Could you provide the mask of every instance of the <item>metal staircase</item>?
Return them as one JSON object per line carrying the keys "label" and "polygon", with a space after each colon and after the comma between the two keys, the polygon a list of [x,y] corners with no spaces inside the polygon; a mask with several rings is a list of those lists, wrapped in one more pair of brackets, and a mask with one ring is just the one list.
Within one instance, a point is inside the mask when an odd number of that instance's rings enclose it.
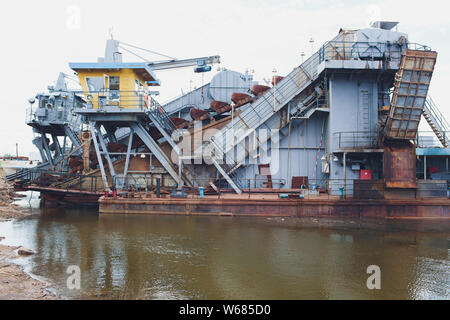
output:
{"label": "metal staircase", "polygon": [[241,163],[236,163],[232,157],[227,155],[221,151],[221,149],[216,143],[213,138],[211,140],[204,143],[203,147],[206,151],[205,156],[206,159],[211,161],[211,162],[226,180],[230,186],[234,189],[237,194],[242,194],[240,182],[236,178],[236,171],[241,165]]}
{"label": "metal staircase", "polygon": [[163,130],[170,133],[174,131],[176,128],[172,121],[171,120],[168,114],[164,109],[157,101],[150,97],[149,98],[149,104],[147,114],[150,119],[159,130]]}
{"label": "metal staircase", "polygon": [[[265,93],[256,100],[241,107],[242,112],[230,123],[222,129],[202,146],[212,150],[207,154],[213,154],[210,158],[217,169],[238,194],[242,192],[236,179],[233,179],[236,169],[240,166],[242,161],[247,157],[247,153],[242,154],[236,159],[230,155],[236,146],[256,130],[262,126],[304,90],[312,84],[318,77],[318,67],[320,60],[319,51],[281,80]],[[291,110],[291,115],[299,112],[301,108],[311,108],[309,103],[300,103],[294,106],[295,110]],[[271,137],[267,137],[264,141],[258,139],[259,146],[267,141]]]}
{"label": "metal staircase", "polygon": [[447,134],[450,132],[450,126],[442,113],[438,109],[429,95],[425,102],[424,106],[423,115],[426,120],[438,139],[445,149],[449,147],[450,139]]}
{"label": "metal staircase", "polygon": [[[132,127],[133,129],[150,148],[153,153],[163,165],[171,176],[176,180],[180,188],[182,180],[188,187],[193,185],[191,180],[185,172],[182,172],[182,164],[180,160],[178,164],[173,163],[160,147],[158,143],[152,143],[153,140],[149,134],[143,129],[146,127],[141,124],[137,124]],[[182,152],[178,146],[173,140],[171,135],[176,129],[176,127],[165,110],[157,101],[150,97],[149,98],[149,103],[148,110],[146,113],[152,125],[154,125],[163,136],[165,140],[169,143],[180,159],[182,158]]]}
{"label": "metal staircase", "polygon": [[242,111],[234,121],[225,127],[214,136],[216,142],[219,146],[223,146],[223,152],[228,153],[234,146],[238,144],[256,129],[262,126],[263,124],[312,83],[318,77],[317,69],[319,62],[319,54],[317,53],[312,56],[300,66],[296,68],[289,74],[254,102],[241,107]]}
{"label": "metal staircase", "polygon": [[[52,165],[48,162],[44,162],[44,163],[39,164],[32,168],[27,168],[19,170],[16,172],[12,174],[8,175],[4,177],[4,180],[8,182],[11,181],[20,180],[24,181],[25,180],[30,176],[29,173],[33,171],[41,171],[48,170],[51,166]],[[60,155],[54,159],[55,164],[56,163],[60,162],[63,158],[63,157],[64,156]]]}
{"label": "metal staircase", "polygon": [[32,168],[28,168],[19,170],[16,172],[12,174],[5,176],[4,180],[7,182],[17,180],[22,180],[28,176],[28,173],[32,171],[37,169],[44,170],[48,169],[50,166],[51,165],[47,162],[43,163],[42,163]]}
{"label": "metal staircase", "polygon": [[326,109],[327,112],[329,110],[326,108],[321,108],[319,103],[324,94],[324,92],[320,87],[316,87],[316,89],[313,94],[310,95],[303,99],[299,104],[294,110],[293,118],[302,119],[309,119],[316,111]]}

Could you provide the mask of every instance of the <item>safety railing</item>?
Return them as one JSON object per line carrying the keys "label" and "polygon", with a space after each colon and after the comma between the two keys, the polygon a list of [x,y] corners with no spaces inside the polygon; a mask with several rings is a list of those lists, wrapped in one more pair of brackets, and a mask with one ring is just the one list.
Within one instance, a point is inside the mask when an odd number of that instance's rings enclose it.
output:
{"label": "safety railing", "polygon": [[450,125],[443,114],[439,110],[430,96],[427,96],[424,106],[423,115],[435,133],[437,138],[439,139],[443,146],[448,147],[450,143],[450,136],[441,134],[442,131],[450,131]]}
{"label": "safety railing", "polygon": [[[334,142],[334,147],[344,150],[346,149],[369,148],[380,148],[381,146],[377,132],[365,131],[350,131],[348,132],[337,132],[333,134]],[[417,147],[424,148],[432,148],[442,147],[442,144],[436,136],[436,132],[432,131],[418,131],[417,139],[416,137],[415,141]],[[443,137],[447,142],[450,138],[450,131],[438,131],[437,133]]]}
{"label": "safety railing", "polygon": [[49,171],[47,170],[32,169],[27,172],[25,177],[22,180],[24,184],[29,185],[52,188],[63,190],[70,190],[94,192],[95,193],[104,191],[102,176],[86,175],[73,173]]}
{"label": "safety railing", "polygon": [[46,107],[42,108],[38,106],[35,106],[26,108],[25,121],[26,124],[31,125],[34,123],[48,123],[61,124],[63,123],[78,131],[81,125],[83,117],[80,115],[73,112],[72,106],[56,107]]}
{"label": "safety railing", "polygon": [[431,48],[428,46],[422,44],[414,43],[408,43],[407,45],[410,50],[427,51],[431,51]]}
{"label": "safety railing", "polygon": [[404,45],[401,45],[397,43],[385,42],[373,42],[351,41],[345,41],[333,40],[325,43],[319,50],[319,61],[320,63],[327,60],[380,60],[384,59],[395,60],[400,60],[402,53],[407,46],[409,49],[414,50],[431,51],[430,47],[415,43],[408,43]]}
{"label": "safety railing", "polygon": [[[290,198],[301,199],[318,198],[316,197],[326,198],[347,197],[353,195],[353,180],[335,179],[324,179],[310,180],[308,184],[296,189],[286,188],[288,182],[284,179],[252,178],[239,178],[235,181],[241,185],[242,195],[246,195],[250,198],[260,197],[263,194],[270,198],[283,198],[286,194]],[[120,191],[119,185],[125,184],[128,192],[136,193],[138,197],[144,193],[149,196],[153,196],[158,193],[157,188],[157,180],[160,179],[160,188],[159,193],[168,195],[176,186],[163,187],[163,183],[159,175],[145,174],[131,175],[125,177],[116,177],[114,185]],[[210,179],[202,179],[201,178],[191,180],[196,187],[183,187],[190,198],[200,198],[202,193],[207,196],[220,198],[234,193],[232,188],[225,179],[220,179],[213,181]],[[203,191],[200,190],[203,185]]]}
{"label": "safety railing", "polygon": [[137,91],[121,91],[104,89],[104,90],[77,91],[76,94],[83,96],[85,100],[84,108],[90,108],[103,109],[113,107],[123,108],[142,109],[140,110],[155,108],[159,105],[145,90]]}
{"label": "safety railing", "polygon": [[[372,180],[348,179],[310,179],[307,183],[299,188],[287,188],[286,179],[272,179],[270,182],[272,187],[268,186],[268,179],[260,178],[247,179],[240,177],[239,182],[242,186],[242,194],[238,197],[253,199],[264,197],[266,199],[288,198],[294,199],[382,199],[391,197],[392,191],[386,190],[384,179]],[[141,197],[145,193],[149,197],[153,197],[159,194],[163,197],[169,197],[172,189],[173,191],[177,186],[168,187],[164,186],[159,175],[142,174],[144,175],[132,176],[127,177],[128,184],[127,191],[132,193],[127,196],[136,197]],[[229,197],[234,194],[233,190],[225,179],[215,180],[213,186],[211,179],[194,179],[192,182],[198,187],[183,187],[188,197],[198,199],[203,197],[214,198]],[[419,199],[435,197],[436,198],[447,197],[447,183],[444,181],[433,181],[417,180],[421,186],[406,196],[412,199]],[[158,193],[157,186],[157,180],[160,179],[160,187]]]}
{"label": "safety railing", "polygon": [[379,147],[379,142],[377,133],[373,131],[349,131],[347,132],[337,132],[333,134],[334,142],[334,146],[340,149],[346,149],[367,148],[375,148]]}
{"label": "safety railing", "polygon": [[159,125],[168,130],[173,130],[176,128],[169,116],[162,106],[147,92],[143,90],[141,91],[124,91],[102,90],[100,91],[81,91],[76,93],[84,95],[86,102],[82,109],[98,109],[106,112],[111,111],[116,112],[117,109],[124,111],[127,109],[139,110],[143,112],[151,114],[153,116],[153,120],[158,122]]}
{"label": "safety railing", "polygon": [[437,135],[441,136],[444,140],[445,141],[449,141],[450,139],[450,131],[418,131],[417,137],[415,141],[416,141],[416,146],[420,148],[442,148],[443,146],[441,142],[437,137]]}

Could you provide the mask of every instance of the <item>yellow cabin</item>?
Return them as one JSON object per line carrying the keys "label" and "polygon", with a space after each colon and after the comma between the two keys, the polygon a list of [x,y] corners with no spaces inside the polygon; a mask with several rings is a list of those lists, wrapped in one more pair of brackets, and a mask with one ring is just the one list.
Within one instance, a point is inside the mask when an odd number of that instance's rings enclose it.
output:
{"label": "yellow cabin", "polygon": [[140,109],[148,108],[150,103],[149,90],[149,86],[157,86],[161,83],[146,63],[99,62],[97,63],[70,63],[69,65],[73,70],[77,72],[85,97],[91,107],[95,109],[112,107]]}

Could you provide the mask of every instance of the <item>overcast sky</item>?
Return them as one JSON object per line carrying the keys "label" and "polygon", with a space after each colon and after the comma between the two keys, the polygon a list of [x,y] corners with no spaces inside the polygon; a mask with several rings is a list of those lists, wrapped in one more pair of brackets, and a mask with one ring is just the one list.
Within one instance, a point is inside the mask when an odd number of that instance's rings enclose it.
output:
{"label": "overcast sky", "polygon": [[[1,51],[0,106],[2,110],[0,118],[0,154],[15,152],[15,142],[19,143],[20,154],[27,155],[31,151],[36,151],[31,142],[33,136],[31,128],[25,125],[25,111],[28,106],[27,99],[46,90],[47,86],[54,83],[60,71],[72,73],[68,67],[68,62],[91,62],[104,55],[104,46],[111,27],[115,39],[179,58],[187,58],[219,54],[222,61],[221,67],[243,72],[247,69],[255,71],[255,79],[269,78],[274,68],[282,75],[286,74],[301,62],[300,52],[311,55],[311,46],[308,41],[313,37],[315,49],[336,35],[340,28],[357,29],[367,27],[371,20],[399,21],[399,31],[407,33],[410,41],[428,45],[438,52],[438,60],[429,93],[443,113],[450,119],[446,93],[450,79],[450,19],[448,15],[449,6],[446,1],[420,0],[399,1],[315,0],[268,0],[246,1],[225,0],[185,1],[132,1],[76,1],[41,1],[10,1],[2,3],[0,13]],[[162,84],[158,101],[163,102],[189,89],[191,79],[196,87],[209,80],[216,72],[216,67],[207,75],[194,74],[191,67],[185,70],[158,72]],[[124,61],[140,61],[135,57],[124,54]],[[162,58],[146,54],[147,59],[157,60]]]}

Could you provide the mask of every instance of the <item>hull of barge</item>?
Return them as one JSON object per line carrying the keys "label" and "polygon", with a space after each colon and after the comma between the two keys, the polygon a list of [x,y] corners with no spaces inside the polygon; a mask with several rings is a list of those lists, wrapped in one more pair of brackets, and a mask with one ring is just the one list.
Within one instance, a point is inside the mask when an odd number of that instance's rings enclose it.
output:
{"label": "hull of barge", "polygon": [[279,199],[274,195],[253,195],[249,198],[247,196],[228,195],[220,198],[215,197],[195,198],[148,198],[144,197],[130,198],[110,198],[100,197],[99,202],[99,213],[104,214],[134,214],[157,215],[194,215],[217,216],[243,216],[266,217],[332,217],[365,218],[398,219],[450,219],[450,200],[445,198],[439,199],[385,199],[375,200],[344,199],[325,197],[320,197],[308,199]]}
{"label": "hull of barge", "polygon": [[62,189],[46,187],[32,186],[28,186],[20,191],[36,191],[40,192],[41,204],[43,206],[49,206],[49,207],[61,205],[88,206],[98,206],[99,198],[104,194],[101,192],[95,192],[83,191],[67,189]]}

